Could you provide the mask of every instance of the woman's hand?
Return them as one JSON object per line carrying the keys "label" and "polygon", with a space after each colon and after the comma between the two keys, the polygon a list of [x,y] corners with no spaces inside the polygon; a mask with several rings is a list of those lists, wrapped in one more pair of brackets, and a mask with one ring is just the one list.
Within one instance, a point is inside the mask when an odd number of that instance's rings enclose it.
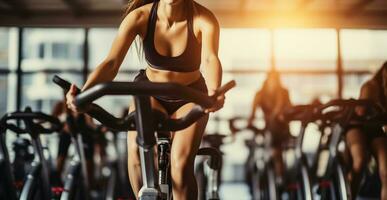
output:
{"label": "woman's hand", "polygon": [[[212,107],[210,108],[205,109],[205,111],[204,112],[208,114],[208,113],[215,112],[221,109],[222,108],[223,108],[225,100],[225,96],[226,95],[222,94],[218,96],[217,95],[216,101]],[[210,90],[209,92],[209,96],[213,96],[214,95],[216,90]]]}
{"label": "woman's hand", "polygon": [[76,106],[74,102],[75,100],[75,98],[77,94],[77,87],[73,84],[72,84],[69,90],[66,95],[66,104],[68,108],[72,111],[76,113],[81,113],[85,111],[86,110],[81,110]]}

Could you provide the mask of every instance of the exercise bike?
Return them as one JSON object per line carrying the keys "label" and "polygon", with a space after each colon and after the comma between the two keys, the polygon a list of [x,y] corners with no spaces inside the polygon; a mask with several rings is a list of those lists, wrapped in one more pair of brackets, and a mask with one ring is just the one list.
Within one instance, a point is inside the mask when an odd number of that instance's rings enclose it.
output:
{"label": "exercise bike", "polygon": [[[19,196],[19,199],[23,200],[28,199],[39,199],[48,200],[56,197],[52,190],[53,186],[50,181],[50,176],[48,164],[43,153],[43,149],[40,138],[40,134],[49,134],[60,130],[62,126],[58,119],[40,112],[32,112],[28,106],[24,112],[16,112],[5,115],[2,119],[2,124],[7,123],[8,120],[20,120],[25,123],[23,129],[22,127],[10,124],[6,125],[19,134],[26,134],[30,135],[35,155],[35,159],[31,165],[32,166],[26,177],[23,187]],[[9,168],[5,171],[10,174],[6,175],[8,180],[8,184],[12,184],[6,186],[12,193],[11,199],[17,197],[17,193],[15,193],[15,189],[12,182],[12,173]],[[47,124],[51,125],[48,127],[45,125]],[[9,163],[9,158],[5,158],[8,159],[8,165]]]}
{"label": "exercise bike", "polygon": [[274,165],[271,154],[272,142],[271,133],[266,129],[260,129],[254,126],[247,126],[241,127],[235,124],[239,121],[245,121],[248,119],[244,118],[237,117],[230,120],[229,123],[230,129],[234,132],[239,132],[244,130],[253,132],[253,138],[245,141],[246,146],[249,148],[249,154],[246,163],[246,175],[245,175],[247,184],[249,185],[250,191],[254,200],[269,199],[280,199],[280,194],[276,182],[277,179],[274,170]]}
{"label": "exercise bike", "polygon": [[[18,199],[24,182],[23,181],[26,171],[24,167],[27,161],[30,165],[34,157],[34,156],[27,152],[25,148],[27,148],[30,146],[30,142],[24,138],[20,138],[20,141],[15,141],[14,144],[14,150],[16,150],[14,163],[11,163],[9,156],[8,151],[6,144],[6,138],[7,130],[10,130],[19,135],[25,133],[25,130],[21,129],[15,123],[9,122],[13,120],[9,116],[12,114],[5,114],[0,120],[0,170],[3,174],[0,180],[0,199],[5,199],[14,200]],[[26,159],[21,159],[17,157],[24,157],[29,157]],[[25,155],[18,155],[23,153]],[[24,152],[17,152],[22,151]]]}
{"label": "exercise bike", "polygon": [[71,137],[72,143],[75,148],[75,156],[73,156],[66,174],[63,186],[64,189],[62,193],[60,198],[61,200],[76,199],[86,199],[86,200],[91,198],[90,193],[90,186],[88,174],[87,169],[86,158],[84,150],[84,146],[83,135],[88,133],[94,131],[86,125],[85,121],[85,117],[82,113],[76,118],[70,114],[67,114],[66,121],[69,127],[71,133]]}
{"label": "exercise bike", "polygon": [[[160,150],[158,153],[158,162],[165,166],[159,168],[159,172],[157,175],[154,160],[154,153],[153,148],[157,143],[157,138],[154,133],[163,133],[165,134],[156,134],[162,136],[168,135],[167,133],[184,129],[205,115],[203,108],[210,107],[215,103],[216,96],[224,93],[235,86],[235,82],[231,82],[220,88],[214,96],[210,97],[193,89],[173,83],[131,82],[109,82],[94,86],[78,95],[75,100],[75,104],[81,108],[88,105],[88,114],[99,121],[104,125],[117,131],[125,131],[136,130],[141,162],[141,172],[143,181],[143,185],[137,197],[141,200],[171,199],[170,189],[170,181],[168,180],[169,166],[169,154],[170,141],[167,136],[159,140],[164,142],[159,144]],[[199,104],[189,112],[185,117],[178,119],[171,119],[159,112],[151,109],[150,102],[150,97],[156,95],[165,95],[178,96],[187,101]],[[136,111],[123,118],[117,118],[96,104],[92,104],[93,101],[105,95],[134,95]],[[57,77],[55,83],[67,91],[69,88],[69,83]],[[217,160],[213,159],[214,168],[217,170],[216,161]],[[157,176],[160,181],[155,181]]]}
{"label": "exercise bike", "polygon": [[312,188],[312,178],[310,174],[314,174],[313,173],[309,166],[307,158],[305,154],[302,149],[306,131],[309,124],[310,123],[315,121],[313,113],[317,105],[298,105],[287,109],[282,113],[285,120],[289,122],[294,121],[301,121],[301,126],[299,131],[299,135],[295,138],[293,150],[294,148],[295,158],[294,164],[291,169],[285,172],[287,176],[286,180],[287,184],[289,199],[309,200],[313,200],[314,196]]}
{"label": "exercise bike", "polygon": [[[220,185],[222,181],[221,179],[222,167],[222,157],[218,158],[220,164],[219,169],[217,173],[208,170],[213,170],[210,166],[211,159],[207,159],[205,158],[200,161],[195,167],[195,176],[197,180],[198,184],[198,196],[200,200],[211,199],[219,199],[219,193]],[[216,149],[220,155],[224,155],[221,151],[221,146],[228,144],[234,141],[234,135],[228,135],[220,134],[219,127],[220,120],[217,116],[213,119],[216,125],[216,129],[214,133],[204,135],[202,141],[202,146],[206,147],[210,147]],[[198,155],[201,153],[200,150]]]}
{"label": "exercise bike", "polygon": [[[343,136],[349,124],[353,119],[355,108],[358,106],[370,106],[370,101],[349,99],[350,100],[333,100],[315,109],[314,108],[313,117],[320,125],[322,135],[316,158],[311,167],[310,170],[315,177],[312,177],[313,181],[313,189],[314,193],[319,199],[342,200],[352,199],[349,183],[346,177],[348,171],[344,162],[344,159],[340,150],[339,149],[339,144],[345,144]],[[370,108],[376,109],[377,108],[372,106]]]}

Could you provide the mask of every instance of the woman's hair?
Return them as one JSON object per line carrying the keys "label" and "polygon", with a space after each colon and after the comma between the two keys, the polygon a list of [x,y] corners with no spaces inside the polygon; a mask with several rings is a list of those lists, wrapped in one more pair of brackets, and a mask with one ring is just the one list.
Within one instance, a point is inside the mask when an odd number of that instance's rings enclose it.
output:
{"label": "woman's hair", "polygon": [[[138,8],[147,4],[151,3],[155,1],[160,1],[158,0],[129,0],[124,13],[123,18],[125,18],[129,13]],[[143,57],[142,47],[142,43],[138,36],[134,42],[136,50],[140,59],[144,58]]]}
{"label": "woman's hair", "polygon": [[387,79],[387,77],[384,77],[387,69],[387,60],[382,66],[376,73],[373,78],[373,79],[376,83],[378,85],[379,91],[380,101],[382,102],[386,102],[387,95],[386,93],[387,89],[384,83],[384,79]]}
{"label": "woman's hair", "polygon": [[387,70],[387,60],[382,66],[376,73],[373,78],[378,84],[379,85],[383,85],[383,76],[384,70]]}
{"label": "woman's hair", "polygon": [[275,69],[271,69],[267,74],[267,77],[263,84],[262,89],[263,92],[267,92],[268,91],[269,83],[270,82],[275,82],[277,87],[277,89],[283,89],[282,84],[281,82],[279,73]]}
{"label": "woman's hair", "polygon": [[124,14],[123,18],[124,17],[126,17],[129,13],[138,8],[142,6],[153,2],[157,0],[129,0],[128,4],[127,4]]}

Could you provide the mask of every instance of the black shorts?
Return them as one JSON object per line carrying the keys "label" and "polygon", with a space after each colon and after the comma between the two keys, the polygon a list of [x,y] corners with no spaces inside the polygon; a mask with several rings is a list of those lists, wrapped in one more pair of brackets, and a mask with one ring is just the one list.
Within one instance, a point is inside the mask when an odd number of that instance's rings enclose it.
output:
{"label": "black shorts", "polygon": [[[176,112],[179,108],[190,102],[181,99],[167,96],[154,96],[154,97],[163,107],[167,112],[169,116]],[[188,85],[187,86],[202,92],[206,94],[208,93],[208,91],[204,78],[201,76],[198,80]],[[141,81],[149,81],[148,77],[146,75],[145,70],[140,70],[139,74],[134,78],[134,82]]]}
{"label": "black shorts", "polygon": [[384,132],[383,127],[370,126],[361,124],[352,124],[347,127],[345,132],[346,132],[351,129],[359,129],[365,134],[366,134],[367,139],[369,139],[369,141],[373,141],[373,140],[378,138],[387,137],[386,133]]}

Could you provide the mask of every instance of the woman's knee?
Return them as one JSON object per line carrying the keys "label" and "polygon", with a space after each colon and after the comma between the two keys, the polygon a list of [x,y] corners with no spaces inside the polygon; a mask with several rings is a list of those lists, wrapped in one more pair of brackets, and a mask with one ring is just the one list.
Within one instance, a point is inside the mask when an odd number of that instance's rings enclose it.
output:
{"label": "woman's knee", "polygon": [[379,167],[379,175],[381,180],[383,184],[387,184],[387,171],[386,166],[382,167]]}
{"label": "woman's knee", "polygon": [[356,173],[360,173],[364,167],[366,163],[367,157],[367,150],[366,145],[367,145],[365,136],[361,129],[354,128],[349,130],[348,131],[346,135],[346,139],[351,157],[352,161],[352,170]]}
{"label": "woman's knee", "polygon": [[352,147],[351,145],[350,149],[352,160],[352,170],[357,173],[359,173],[362,171],[366,164],[367,158],[366,154],[367,155],[365,151],[366,151],[364,146],[359,144],[352,144]]}
{"label": "woman's knee", "polygon": [[185,179],[183,178],[190,177],[192,173],[193,175],[193,166],[194,164],[193,159],[189,158],[192,156],[188,155],[181,155],[177,157],[174,157],[176,158],[171,157],[171,175],[173,179]]}
{"label": "woman's knee", "polygon": [[378,138],[374,140],[373,139],[372,146],[373,150],[378,162],[379,175],[382,181],[387,184],[387,138]]}

